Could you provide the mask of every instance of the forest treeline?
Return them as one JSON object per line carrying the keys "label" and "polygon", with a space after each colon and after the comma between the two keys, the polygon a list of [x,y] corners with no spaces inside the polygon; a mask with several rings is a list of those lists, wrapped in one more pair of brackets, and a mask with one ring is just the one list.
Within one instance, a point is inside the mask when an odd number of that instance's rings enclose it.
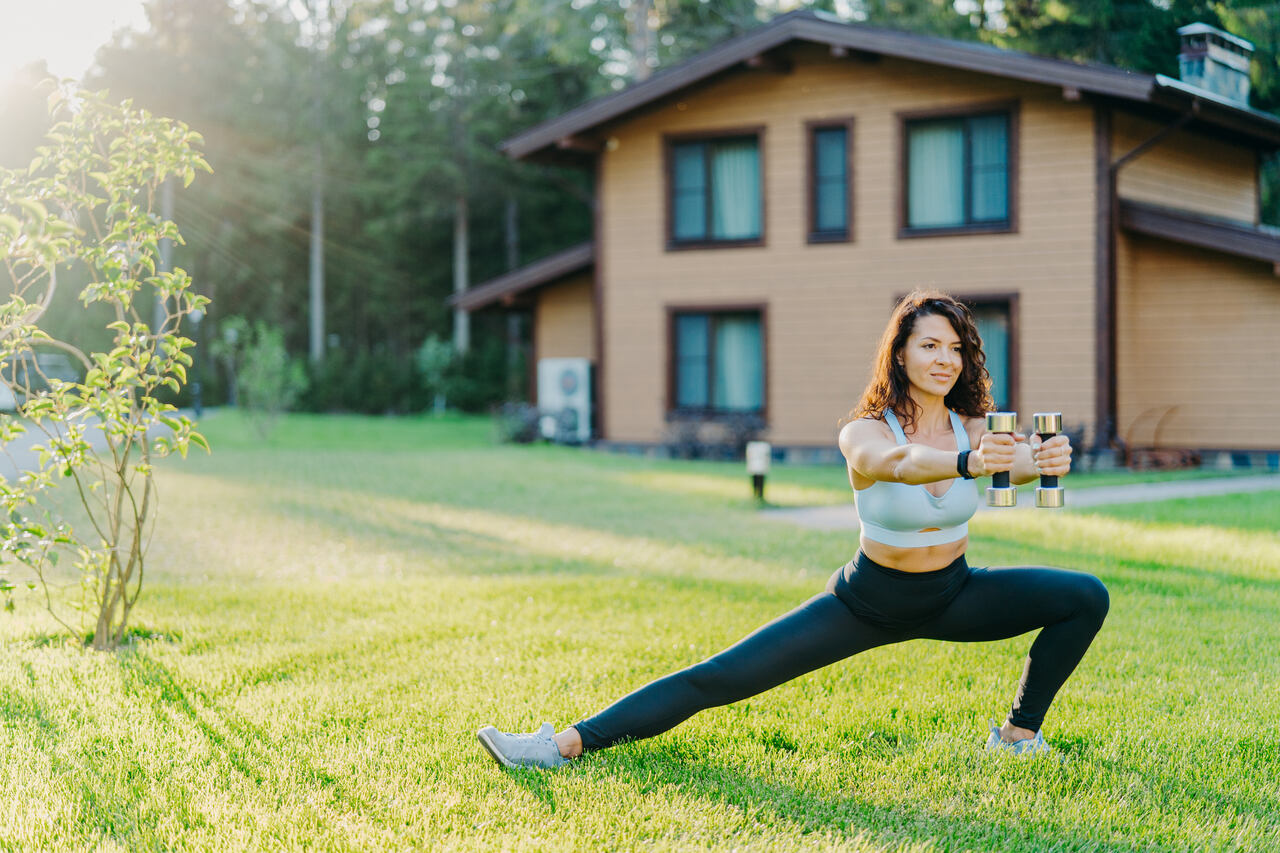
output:
{"label": "forest treeline", "polygon": [[[214,301],[199,331],[203,341],[220,340],[227,321],[238,318],[277,330],[293,358],[307,361],[310,378],[299,405],[318,410],[407,411],[427,406],[441,388],[427,388],[423,376],[442,367],[422,362],[452,335],[452,312],[446,304],[460,269],[472,285],[590,237],[590,175],[509,161],[496,150],[502,139],[799,7],[890,27],[1177,77],[1178,26],[1200,20],[1254,41],[1253,107],[1280,111],[1280,5],[1192,0],[821,0],[811,3],[744,0],[148,0],[145,32],[120,31],[101,50],[85,84],[185,122],[202,134],[213,173],[176,194],[173,213],[186,240],[174,259]],[[469,357],[449,368],[451,402],[471,409],[523,391],[516,353],[504,350],[513,330],[505,321],[475,317]],[[43,67],[31,67],[0,93],[0,166],[19,167],[29,160],[44,129]],[[205,402],[226,399],[228,363],[215,368],[203,347]],[[95,334],[64,288],[63,333]],[[1277,222],[1276,168],[1269,164],[1264,195],[1265,221]],[[318,262],[323,266],[323,323],[310,318]]]}

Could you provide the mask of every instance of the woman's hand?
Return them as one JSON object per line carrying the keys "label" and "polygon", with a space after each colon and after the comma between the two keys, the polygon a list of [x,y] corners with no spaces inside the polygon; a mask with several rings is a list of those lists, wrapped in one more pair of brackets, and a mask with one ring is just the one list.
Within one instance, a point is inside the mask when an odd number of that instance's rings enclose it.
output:
{"label": "woman's hand", "polygon": [[1039,436],[1031,436],[1030,445],[1037,472],[1042,475],[1062,477],[1069,473],[1072,450],[1068,437],[1064,434],[1059,434],[1046,441],[1042,442]]}
{"label": "woman's hand", "polygon": [[985,477],[996,473],[1013,470],[1017,444],[1026,440],[1025,436],[1019,433],[1001,433],[983,432],[978,449],[971,453],[969,460],[970,473],[977,477]]}

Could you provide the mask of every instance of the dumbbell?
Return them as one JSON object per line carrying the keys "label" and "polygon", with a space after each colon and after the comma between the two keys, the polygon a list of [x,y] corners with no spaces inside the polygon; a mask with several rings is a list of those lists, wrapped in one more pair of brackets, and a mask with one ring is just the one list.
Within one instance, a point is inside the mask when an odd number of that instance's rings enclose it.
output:
{"label": "dumbbell", "polygon": [[[1042,508],[1060,508],[1064,506],[1065,490],[1058,485],[1058,477],[1041,474],[1040,485],[1035,489],[1036,506]],[[1062,413],[1035,413],[1033,417],[1035,432],[1043,442],[1062,432]]]}
{"label": "dumbbell", "polygon": [[[991,486],[986,489],[987,505],[993,507],[1015,507],[1017,503],[1017,488],[1010,485],[1010,472],[1004,471],[993,474]],[[986,428],[988,432],[1012,434],[1016,432],[1017,414],[1012,412],[988,412],[986,416]]]}

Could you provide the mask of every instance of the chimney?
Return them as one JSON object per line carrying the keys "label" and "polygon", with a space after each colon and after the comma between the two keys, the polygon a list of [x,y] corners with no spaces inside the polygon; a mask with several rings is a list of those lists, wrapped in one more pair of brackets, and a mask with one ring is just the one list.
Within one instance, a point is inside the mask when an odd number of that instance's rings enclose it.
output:
{"label": "chimney", "polygon": [[1255,46],[1248,41],[1203,23],[1193,23],[1177,29],[1181,39],[1181,49],[1179,57],[1180,77],[1183,82],[1199,87],[1229,100],[1247,106],[1250,92],[1250,61]]}

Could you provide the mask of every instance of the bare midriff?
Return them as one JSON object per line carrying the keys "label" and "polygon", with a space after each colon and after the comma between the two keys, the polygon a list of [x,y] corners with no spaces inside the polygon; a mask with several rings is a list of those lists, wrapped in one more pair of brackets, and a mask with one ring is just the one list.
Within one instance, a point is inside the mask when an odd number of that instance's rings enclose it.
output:
{"label": "bare midriff", "polygon": [[967,536],[954,542],[928,546],[911,548],[897,547],[874,541],[863,535],[860,539],[860,548],[868,558],[879,564],[896,570],[913,573],[935,571],[944,568],[952,563],[966,551],[968,540]]}
{"label": "bare midriff", "polygon": [[[911,548],[888,545],[860,536],[860,547],[863,553],[875,563],[900,571],[917,573],[940,570],[953,562],[967,550],[968,536],[955,541],[938,545]],[[850,466],[847,470],[850,486],[856,491],[869,487],[874,481],[857,473]],[[941,497],[953,484],[955,480],[947,480],[923,486],[936,497]],[[938,528],[925,528],[930,532]]]}

